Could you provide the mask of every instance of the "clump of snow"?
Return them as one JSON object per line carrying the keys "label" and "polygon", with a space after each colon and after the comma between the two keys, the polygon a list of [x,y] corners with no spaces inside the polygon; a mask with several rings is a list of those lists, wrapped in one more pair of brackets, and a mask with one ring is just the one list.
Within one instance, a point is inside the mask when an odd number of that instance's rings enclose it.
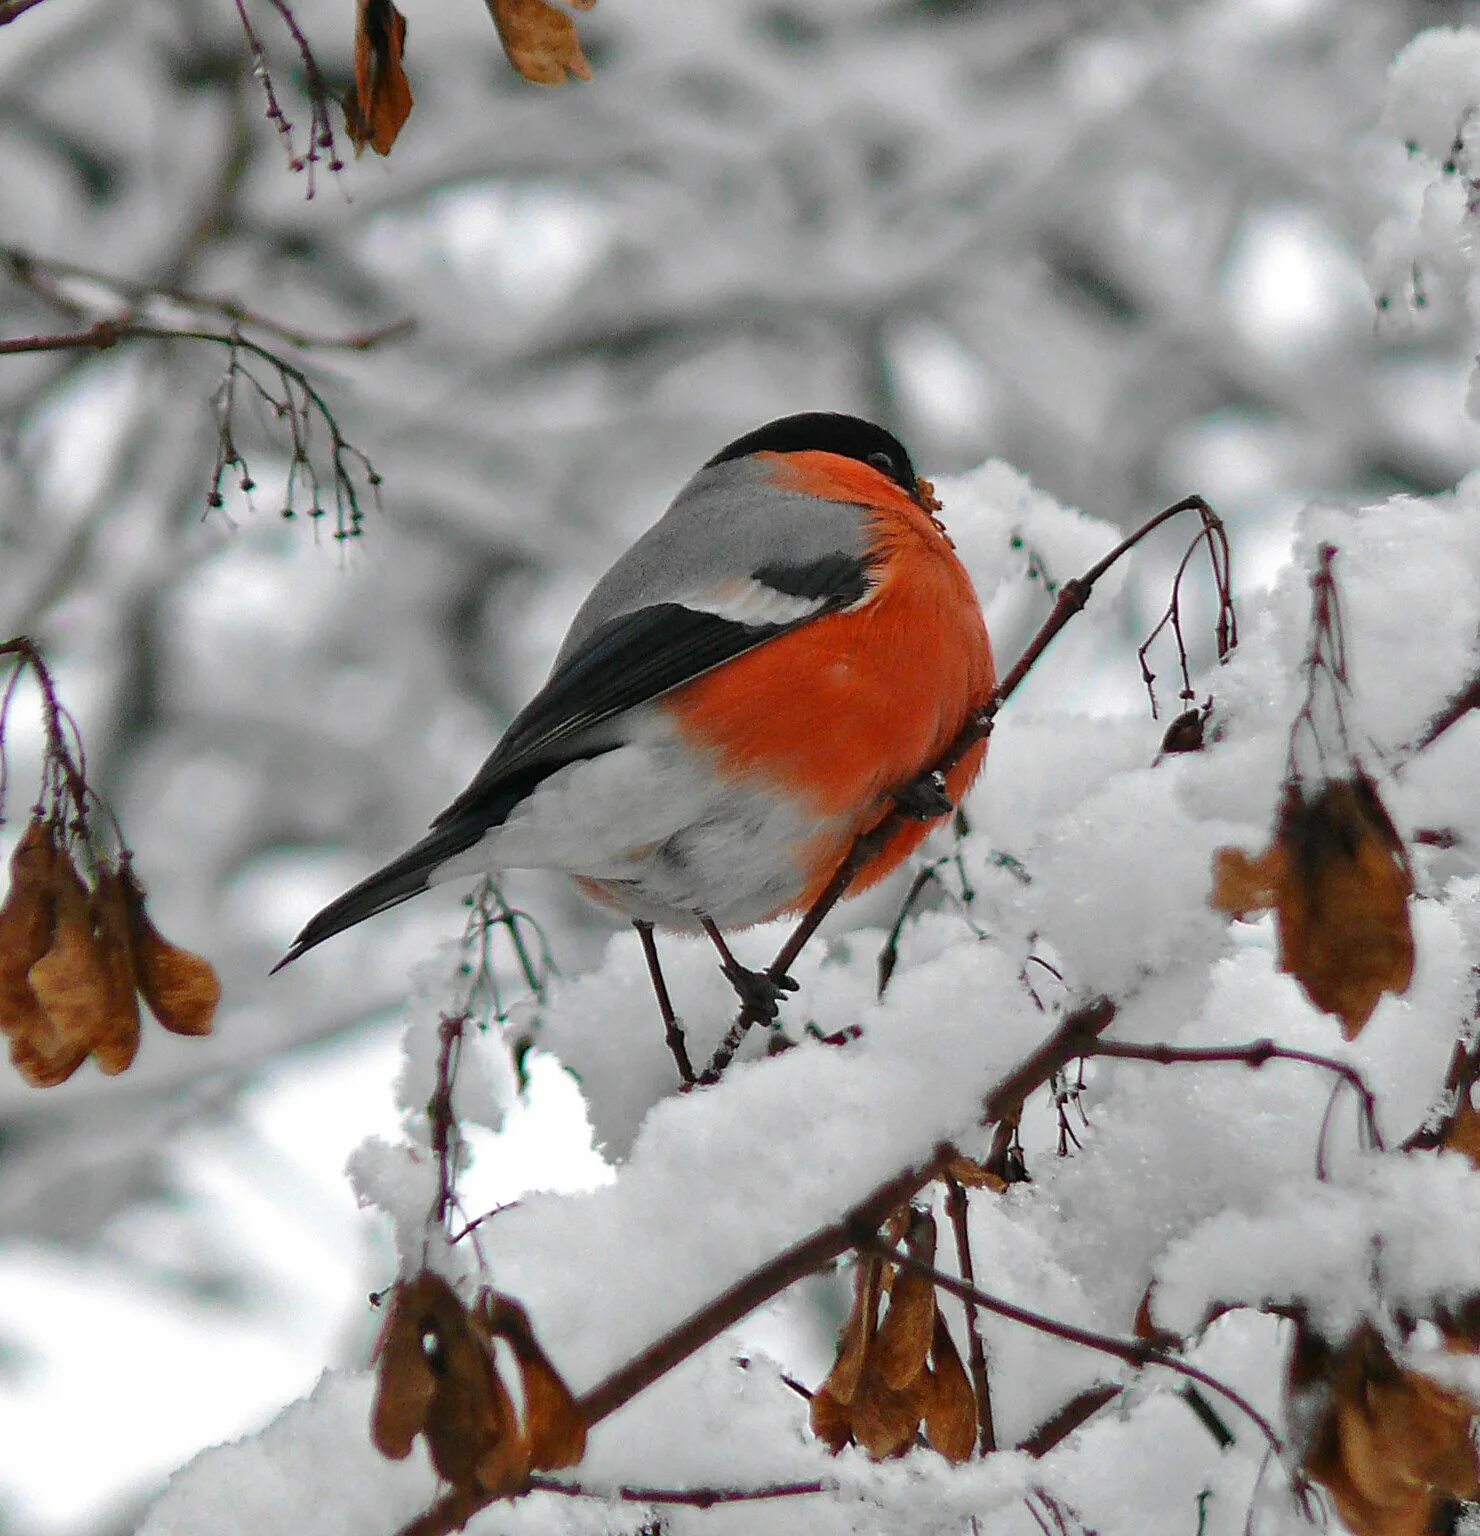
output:
{"label": "clump of snow", "polygon": [[1456,140],[1462,141],[1470,119],[1480,107],[1480,30],[1473,28],[1434,27],[1419,33],[1396,57],[1389,72],[1388,93],[1381,120],[1382,126],[1431,160],[1442,163],[1456,154]]}
{"label": "clump of snow", "polygon": [[1195,1331],[1215,1305],[1298,1305],[1321,1336],[1339,1342],[1364,1320],[1385,1318],[1398,1310],[1422,1318],[1438,1307],[1456,1307],[1475,1292],[1474,1255],[1480,1252],[1480,1172],[1464,1158],[1446,1155],[1435,1158],[1391,1156],[1372,1159],[1340,1179],[1287,1180],[1258,1213],[1227,1212],[1216,1215],[1170,1245],[1156,1275],[1155,1314],[1160,1323],[1184,1334]]}

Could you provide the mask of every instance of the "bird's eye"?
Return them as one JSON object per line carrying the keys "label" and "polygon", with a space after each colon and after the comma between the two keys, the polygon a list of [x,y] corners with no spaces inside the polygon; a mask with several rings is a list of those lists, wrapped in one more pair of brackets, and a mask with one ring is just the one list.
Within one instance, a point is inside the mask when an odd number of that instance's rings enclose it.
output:
{"label": "bird's eye", "polygon": [[897,477],[897,468],[894,463],[891,455],[883,451],[876,451],[867,456],[866,462],[891,477]]}

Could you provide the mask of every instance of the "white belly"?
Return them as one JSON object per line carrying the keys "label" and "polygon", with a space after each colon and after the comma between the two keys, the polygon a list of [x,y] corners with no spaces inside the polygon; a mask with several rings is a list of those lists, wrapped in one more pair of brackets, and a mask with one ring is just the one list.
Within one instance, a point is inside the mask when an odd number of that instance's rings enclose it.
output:
{"label": "white belly", "polygon": [[556,771],[477,844],[438,869],[436,882],[497,869],[558,869],[599,887],[601,898],[630,917],[679,928],[696,928],[700,913],[726,929],[759,922],[793,905],[808,882],[800,862],[805,844],[826,826],[803,818],[790,803],[759,783],[721,784],[692,749],[676,740],[665,717],[653,710],[630,743]]}

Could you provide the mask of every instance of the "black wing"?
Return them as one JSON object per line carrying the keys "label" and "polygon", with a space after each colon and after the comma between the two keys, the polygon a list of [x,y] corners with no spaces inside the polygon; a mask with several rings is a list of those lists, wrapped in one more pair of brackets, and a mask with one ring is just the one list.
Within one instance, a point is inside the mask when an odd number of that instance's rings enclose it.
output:
{"label": "black wing", "polygon": [[305,927],[275,970],[332,936],[425,890],[443,863],[473,847],[488,829],[500,824],[540,782],[565,764],[608,751],[617,743],[603,740],[596,728],[626,710],[656,698],[803,623],[860,599],[869,590],[867,563],[838,555],[796,565],[770,565],[754,579],[778,595],[817,600],[815,608],[790,622],[747,624],[673,603],[659,603],[616,618],[597,629],[516,718],[500,743],[464,792],[436,818],[429,833],[413,847],[330,904]]}
{"label": "black wing", "polygon": [[798,566],[771,565],[754,579],[780,595],[818,599],[818,606],[794,621],[774,623],[745,623],[676,603],[658,603],[618,617],[597,629],[586,643],[553,674],[544,687],[511,724],[503,739],[466,790],[431,823],[435,829],[499,805],[507,815],[507,792],[512,784],[531,776],[536,782],[561,765],[609,748],[592,734],[600,725],[626,711],[650,701],[807,622],[858,600],[868,591],[869,569],[865,562],[839,554]]}

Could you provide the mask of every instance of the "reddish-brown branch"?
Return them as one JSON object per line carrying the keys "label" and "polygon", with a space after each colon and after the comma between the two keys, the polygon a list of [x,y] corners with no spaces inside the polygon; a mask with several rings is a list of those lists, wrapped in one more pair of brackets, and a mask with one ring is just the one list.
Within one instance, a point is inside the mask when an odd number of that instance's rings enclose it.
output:
{"label": "reddish-brown branch", "polygon": [[[233,330],[223,331],[148,323],[126,315],[99,319],[83,330],[55,335],[0,339],[0,355],[69,350],[107,350],[126,340],[193,341],[223,346],[228,352],[228,369],[218,394],[219,445],[206,505],[222,506],[221,483],[230,466],[242,470],[242,490],[250,490],[252,482],[232,437],[231,420],[235,387],[240,382],[256,392],[289,434],[291,448],[285,516],[292,516],[295,483],[302,477],[312,495],[309,517],[321,517],[319,474],[308,447],[317,420],[328,434],[326,456],[332,471],[332,491],[337,520],[336,539],[358,537],[363,519],[356,474],[376,493],[382,480],[366,455],[346,439],[335,414],[302,369],[274,350]],[[281,395],[273,393],[243,362],[243,358],[255,359],[275,371]],[[373,332],[345,340],[348,346],[359,340],[371,346]]]}
{"label": "reddish-brown branch", "polygon": [[829,1490],[835,1484],[820,1479],[774,1484],[751,1488],[702,1487],[686,1489],[622,1485],[613,1489],[594,1489],[550,1477],[534,1475],[528,1481],[528,1491],[647,1504],[672,1505],[707,1509],[721,1504],[769,1501],[815,1494]]}
{"label": "reddish-brown branch", "polygon": [[872,1252],[929,1277],[937,1287],[963,1299],[972,1299],[981,1308],[1050,1336],[1120,1360],[1139,1369],[1151,1364],[1163,1368],[1197,1382],[1225,1399],[1253,1423],[1276,1456],[1282,1456],[1285,1445],[1267,1418],[1244,1396],[1209,1373],[1143,1340],[1119,1338],[1082,1328],[1000,1299],[920,1260],[875,1235],[861,1236],[857,1246],[861,1252]]}
{"label": "reddish-brown branch", "polygon": [[298,350],[369,350],[410,330],[415,325],[410,316],[369,331],[327,336],[292,327],[249,307],[230,294],[203,294],[174,284],[141,282],[69,261],[37,256],[19,247],[0,245],[0,259],[12,280],[34,292],[53,308],[79,318],[102,307],[93,296],[84,302],[69,295],[67,285],[79,285],[111,295],[119,312],[107,318],[115,324],[146,320],[148,311],[166,307],[219,317],[232,326],[239,326],[273,338]]}
{"label": "reddish-brown branch", "polygon": [[[1480,1077],[1480,1040],[1468,1040],[1463,1038],[1456,1043],[1445,1078],[1444,1090],[1450,1101],[1446,1112],[1428,1120],[1401,1143],[1404,1152],[1434,1150],[1446,1144],[1461,1108],[1467,1103],[1471,1087]],[[1475,1005],[1480,1012],[1480,998]]]}
{"label": "reddish-brown branch", "polygon": [[1266,1038],[1243,1045],[1216,1047],[1181,1047],[1158,1043],[1145,1044],[1098,1040],[1085,1051],[1085,1056],[1150,1062],[1163,1065],[1240,1064],[1257,1069],[1272,1060],[1285,1060],[1313,1066],[1336,1075],[1348,1084],[1359,1098],[1365,1127],[1373,1148],[1384,1150],[1384,1143],[1377,1123],[1375,1098],[1361,1073],[1350,1065],[1333,1058],[1281,1046]]}
{"label": "reddish-brown branch", "polygon": [[[897,791],[896,803],[878,823],[858,837],[831,880],[799,922],[765,973],[774,984],[785,983],[791,966],[829,912],[844,895],[858,871],[882,849],[911,816],[902,804],[921,783],[936,789],[976,745],[990,736],[997,716],[1057,634],[1087,603],[1095,585],[1117,561],[1163,523],[1190,510],[1198,512],[1203,521],[1202,538],[1214,549],[1214,530],[1221,534],[1222,522],[1201,496],[1190,496],[1160,511],[1077,578],[1065,582],[1058,592],[1053,609],[1023,653],[943,754],[909,784]],[[711,1085],[729,1065],[748,1031],[762,1019],[756,1011],[743,1006],[697,1083]],[[1220,655],[1231,638],[1223,629],[1226,617],[1220,605]],[[949,804],[940,816],[952,813]]]}
{"label": "reddish-brown branch", "polygon": [[[987,1359],[976,1304],[966,1299],[964,1306],[968,1346],[968,1361],[977,1404],[979,1454],[985,1455],[997,1450]],[[948,1175],[946,1179],[946,1212],[951,1221],[961,1277],[970,1285],[975,1285],[974,1262],[970,1242],[967,1193],[957,1179]]]}
{"label": "reddish-brown branch", "polygon": [[[88,800],[96,798],[87,781],[80,743],[75,754],[68,739],[67,728],[70,724],[75,738],[76,724],[61,702],[50,670],[38,646],[24,634],[0,643],[0,657],[15,657],[17,664],[16,676],[28,669],[33,675],[41,695],[46,744],[46,759],[50,772],[60,776],[52,784],[57,791],[63,785],[73,807],[71,817],[80,825],[86,823]],[[0,713],[0,744],[2,748],[5,719],[13,693],[14,678],[6,690]],[[8,773],[4,756],[0,752],[0,811],[3,811],[3,790],[7,787]]]}
{"label": "reddish-brown branch", "polygon": [[[799,1280],[872,1238],[887,1217],[942,1173],[956,1153],[950,1144],[941,1144],[923,1164],[903,1169],[876,1187],[837,1222],[812,1234],[738,1281],[596,1385],[580,1399],[579,1408],[590,1426],[611,1415],[730,1327]],[[1057,1068],[1080,1054],[1115,1017],[1115,1005],[1103,997],[1065,1017],[1051,1036],[989,1091],[984,1100],[983,1118],[988,1121],[1019,1111],[1024,1099]],[[446,1495],[398,1534],[402,1536],[445,1536],[465,1523],[481,1504],[470,1506],[464,1495]]]}
{"label": "reddish-brown branch", "polygon": [[1403,752],[1405,759],[1421,753],[1433,744],[1470,711],[1480,709],[1480,675],[1477,675],[1452,697],[1428,723],[1416,739]]}
{"label": "reddish-brown branch", "polygon": [[1110,1385],[1098,1385],[1078,1393],[1018,1445],[1017,1449],[1037,1458],[1045,1455],[1066,1439],[1103,1407],[1121,1395],[1121,1387]]}
{"label": "reddish-brown branch", "polygon": [[39,0],[0,0],[0,26],[13,21],[22,14],[42,2]]}

